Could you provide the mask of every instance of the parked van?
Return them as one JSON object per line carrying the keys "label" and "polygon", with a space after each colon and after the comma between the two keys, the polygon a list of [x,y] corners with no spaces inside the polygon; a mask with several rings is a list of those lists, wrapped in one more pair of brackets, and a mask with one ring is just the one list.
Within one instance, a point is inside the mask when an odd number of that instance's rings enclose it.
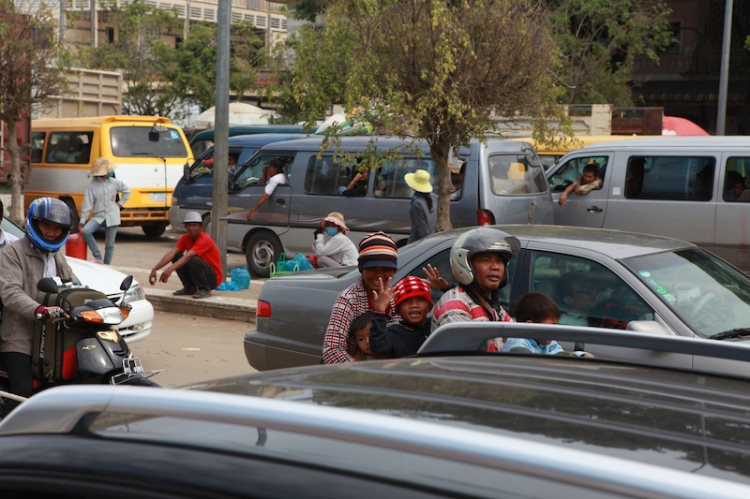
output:
{"label": "parked van", "polygon": [[[393,236],[399,245],[404,245],[410,232],[409,205],[413,192],[404,181],[404,174],[423,168],[432,174],[433,185],[438,186],[439,177],[425,141],[415,143],[422,151],[422,155],[405,153],[402,159],[389,162],[370,174],[360,188],[346,190],[356,172],[356,164],[336,164],[332,150],[318,156],[323,136],[299,140],[273,143],[265,146],[230,179],[229,210],[227,241],[229,249],[246,252],[249,269],[256,275],[268,275],[270,265],[283,252],[291,256],[297,252],[310,253],[313,241],[313,233],[320,219],[334,211],[342,213],[351,231],[348,235],[356,245],[367,233],[382,230]],[[464,164],[451,176],[455,190],[451,204],[451,219],[455,227],[500,223],[552,223],[553,206],[549,189],[540,163],[533,149],[527,143],[489,139],[485,145],[476,139],[458,153]],[[264,167],[272,160],[283,161],[290,184],[276,187],[271,198],[254,214],[252,222],[246,221],[247,214],[264,192],[264,186],[259,183]],[[383,151],[411,144],[410,140],[382,137],[342,137],[341,142],[344,151],[355,154],[364,152],[373,139],[377,149]]]}
{"label": "parked van", "polygon": [[555,220],[556,224],[618,229],[679,238],[698,244],[712,251],[745,271],[750,271],[750,149],[750,137],[671,137],[647,138],[598,144],[574,151],[564,157],[546,174],[556,202],[566,187],[579,178],[586,164],[597,163],[603,181],[602,188],[585,195],[568,195],[565,206],[555,205]]}
{"label": "parked van", "polygon": [[[173,228],[178,229],[182,228],[184,218],[187,211],[196,211],[202,214],[204,226],[208,227],[212,207],[213,185],[214,149],[212,145],[190,165],[186,165],[182,177],[178,182],[172,195],[169,219]],[[268,133],[230,137],[228,141],[229,156],[234,158],[237,166],[235,170],[249,159],[265,145],[275,142],[303,139],[307,136],[301,133]]]}
{"label": "parked van", "polygon": [[[288,125],[262,124],[260,125],[230,125],[228,129],[229,137],[241,135],[264,134],[302,134],[300,135],[314,134],[317,128],[306,131],[302,125]],[[197,132],[190,140],[190,144],[194,157],[197,158],[214,145],[214,136],[215,130],[212,128]]]}
{"label": "parked van", "polygon": [[88,184],[90,167],[97,158],[104,157],[118,166],[114,175],[129,186],[131,194],[121,213],[122,226],[141,226],[146,236],[157,237],[163,233],[167,225],[172,191],[183,172],[184,164],[192,159],[188,143],[181,129],[167,118],[151,116],[102,116],[102,117],[32,120],[31,178],[25,189],[25,208],[36,198],[47,196],[58,198],[67,203],[76,216],[80,214],[83,197]]}

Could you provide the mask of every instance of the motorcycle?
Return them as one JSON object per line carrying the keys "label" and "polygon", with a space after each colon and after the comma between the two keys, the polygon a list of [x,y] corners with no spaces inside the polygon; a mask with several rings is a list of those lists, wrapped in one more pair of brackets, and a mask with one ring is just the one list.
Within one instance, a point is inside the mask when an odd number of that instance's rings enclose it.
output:
{"label": "motorcycle", "polygon": [[[118,303],[114,303],[104,294],[86,287],[50,278],[42,278],[37,284],[37,301],[46,306],[60,306],[67,316],[49,320],[38,316],[35,326],[32,356],[32,369],[34,381],[34,393],[50,387],[66,384],[101,384],[159,386],[149,378],[160,371],[145,371],[139,359],[133,356],[127,344],[114,328],[127,318],[130,307],[125,301],[126,292],[132,284],[133,276],[127,276],[120,287],[124,294]],[[0,389],[7,391],[8,379],[4,367],[0,365]]]}

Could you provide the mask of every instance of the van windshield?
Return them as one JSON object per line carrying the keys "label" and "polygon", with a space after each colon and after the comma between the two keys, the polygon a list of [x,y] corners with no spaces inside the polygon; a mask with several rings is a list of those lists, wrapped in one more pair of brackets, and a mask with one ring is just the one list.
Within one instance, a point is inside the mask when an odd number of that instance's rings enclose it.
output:
{"label": "van windshield", "polygon": [[111,144],[113,155],[119,157],[161,157],[165,158],[174,157],[183,158],[188,156],[187,149],[179,132],[175,129],[168,128],[163,131],[158,131],[150,126],[129,126],[125,127],[112,127],[111,132]]}

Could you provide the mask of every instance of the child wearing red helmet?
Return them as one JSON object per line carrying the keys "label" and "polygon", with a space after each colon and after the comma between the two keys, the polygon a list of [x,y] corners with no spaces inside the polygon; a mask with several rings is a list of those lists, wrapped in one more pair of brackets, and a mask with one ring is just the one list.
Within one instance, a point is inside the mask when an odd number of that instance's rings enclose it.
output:
{"label": "child wearing red helmet", "polygon": [[[423,279],[413,276],[407,276],[399,281],[392,290],[387,286],[383,287],[384,291],[378,294],[374,301],[375,314],[372,323],[369,342],[372,353],[395,358],[415,355],[430,333],[430,325],[426,318],[433,306],[432,298],[429,284]],[[395,304],[395,309],[401,318],[400,322],[387,325],[388,317],[384,312],[390,302],[392,297]]]}

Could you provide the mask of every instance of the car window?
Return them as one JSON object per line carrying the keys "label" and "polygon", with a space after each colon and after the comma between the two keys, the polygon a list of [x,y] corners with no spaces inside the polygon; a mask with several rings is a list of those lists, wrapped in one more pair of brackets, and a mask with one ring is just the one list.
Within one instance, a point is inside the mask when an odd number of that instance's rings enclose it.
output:
{"label": "car window", "polygon": [[583,174],[584,167],[589,164],[596,164],[598,168],[600,180],[604,180],[606,175],[609,159],[607,156],[598,155],[594,156],[584,156],[573,158],[563,164],[548,178],[550,189],[554,192],[562,192],[570,185],[576,182]]}
{"label": "car window", "polygon": [[491,185],[493,193],[497,195],[521,195],[545,192],[547,188],[543,169],[535,156],[529,156],[521,154],[495,154],[488,157],[489,172],[491,177]]}
{"label": "car window", "polygon": [[726,168],[726,172],[724,180],[724,185],[723,200],[733,202],[746,202],[750,201],[750,158],[746,157],[731,157],[727,159]]}
{"label": "car window", "polygon": [[32,146],[31,161],[33,163],[41,163],[43,159],[43,153],[44,141],[46,136],[46,132],[40,131],[33,131],[31,135],[31,148]]}
{"label": "car window", "polygon": [[715,158],[711,157],[676,156],[640,156],[632,159],[644,161],[644,173],[642,183],[642,189],[638,197],[642,199],[689,201],[709,201],[712,197],[714,181]]}
{"label": "car window", "polygon": [[630,320],[654,320],[654,311],[629,285],[613,272],[597,262],[587,259],[563,254],[540,251],[533,251],[531,263],[530,291],[543,293],[551,297],[558,305],[562,313],[560,324],[600,327],[624,330]]}
{"label": "car window", "polygon": [[294,156],[288,156],[271,153],[254,156],[252,160],[240,166],[237,176],[234,180],[236,188],[241,189],[254,185],[265,185],[264,170],[268,164],[273,160],[281,160],[284,164],[284,172],[289,178],[291,169],[291,165],[294,160]]}
{"label": "car window", "polygon": [[699,249],[688,249],[675,252],[667,252],[626,259],[622,262],[651,289],[655,295],[670,307],[699,335],[708,337],[724,332],[748,327],[750,314],[750,281],[745,274],[708,253]]}
{"label": "car window", "polygon": [[[425,278],[426,277],[422,269],[429,264],[438,270],[441,276],[454,286],[458,284],[451,269],[450,262],[450,247],[422,261],[411,270],[410,275],[414,275]],[[511,285],[509,284],[499,290],[499,302],[507,311],[509,307]],[[517,259],[512,259],[508,267],[508,281],[512,284],[517,268]],[[442,297],[443,292],[435,289],[431,289],[432,297],[435,303]]]}

